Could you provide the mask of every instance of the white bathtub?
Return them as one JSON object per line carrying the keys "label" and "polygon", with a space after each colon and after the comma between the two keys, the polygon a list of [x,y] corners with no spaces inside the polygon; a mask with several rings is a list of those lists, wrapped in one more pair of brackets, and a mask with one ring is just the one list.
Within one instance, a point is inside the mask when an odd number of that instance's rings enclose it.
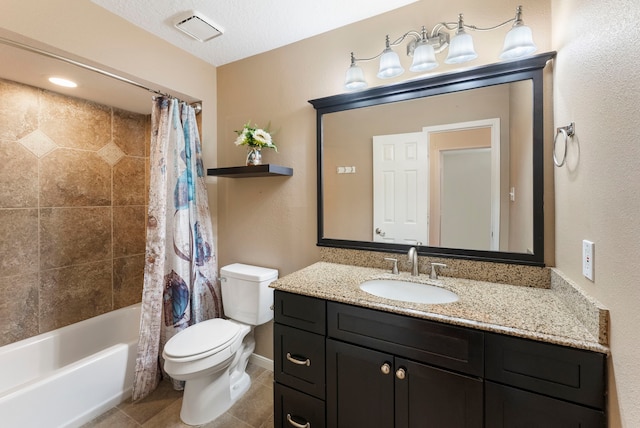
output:
{"label": "white bathtub", "polygon": [[130,397],[133,382],[140,318],[140,304],[121,309],[15,343],[0,347],[0,425],[8,427],[31,427],[38,428],[61,427],[76,427],[89,421]]}

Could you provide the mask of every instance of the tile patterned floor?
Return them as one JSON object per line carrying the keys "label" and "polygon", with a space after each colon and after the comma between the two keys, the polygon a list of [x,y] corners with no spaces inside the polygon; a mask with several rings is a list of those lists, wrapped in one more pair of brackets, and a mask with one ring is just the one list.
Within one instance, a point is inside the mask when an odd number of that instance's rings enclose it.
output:
{"label": "tile patterned floor", "polygon": [[[151,395],[137,403],[133,403],[129,400],[112,409],[85,425],[82,428],[185,428],[190,426],[180,422],[179,414],[182,403],[182,392],[173,390],[169,382],[163,381]],[[273,411],[273,372],[249,363],[247,370],[252,380],[251,387],[240,400],[218,419],[200,427],[209,428],[274,428]]]}

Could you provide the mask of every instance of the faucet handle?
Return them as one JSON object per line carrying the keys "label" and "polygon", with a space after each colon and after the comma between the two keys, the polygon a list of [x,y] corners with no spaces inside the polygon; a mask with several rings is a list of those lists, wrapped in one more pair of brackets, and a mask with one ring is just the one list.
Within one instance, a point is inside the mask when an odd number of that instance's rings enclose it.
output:
{"label": "faucet handle", "polygon": [[431,262],[431,271],[430,276],[429,274],[430,279],[438,279],[438,275],[437,272],[436,267],[446,268],[447,266],[446,264],[442,263]]}
{"label": "faucet handle", "polygon": [[393,274],[399,274],[397,263],[397,259],[393,258],[384,258],[384,260],[391,261],[393,262],[392,273]]}

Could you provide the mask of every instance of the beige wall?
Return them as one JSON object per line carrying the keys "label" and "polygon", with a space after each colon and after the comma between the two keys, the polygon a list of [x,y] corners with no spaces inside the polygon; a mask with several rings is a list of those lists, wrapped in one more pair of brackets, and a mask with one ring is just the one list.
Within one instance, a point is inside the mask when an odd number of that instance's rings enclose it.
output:
{"label": "beige wall", "polygon": [[[553,0],[553,46],[558,52],[555,68],[554,92],[555,108],[555,126],[564,126],[575,121],[577,138],[570,144],[567,166],[555,169],[556,197],[556,266],[609,308],[611,319],[610,343],[612,355],[609,366],[609,391],[610,427],[639,427],[640,421],[640,270],[637,266],[640,259],[640,128],[638,122],[638,109],[640,105],[640,73],[638,68],[640,4],[633,0],[606,3],[592,0]],[[595,280],[590,282],[581,274],[581,246],[583,238],[595,242],[594,268]]]}
{"label": "beige wall", "polygon": [[[219,241],[220,266],[235,261],[278,268],[282,276],[319,260],[319,251],[316,245],[316,164],[315,111],[307,101],[344,92],[342,86],[351,51],[362,57],[374,55],[383,48],[385,34],[397,37],[409,29],[418,29],[423,25],[430,27],[440,20],[455,20],[459,12],[464,11],[467,23],[483,26],[494,25],[496,21],[511,18],[518,4],[524,5],[526,23],[532,27],[540,52],[550,51],[550,5],[548,1],[510,1],[474,2],[467,1],[433,2],[424,1],[281,48],[218,68],[218,166],[234,166],[243,164],[246,151],[233,145],[235,137],[233,131],[249,120],[264,127],[270,121],[273,128],[280,131],[274,136],[280,151],[263,153],[263,161],[293,167],[294,175],[290,178],[218,179]],[[479,59],[464,67],[496,62],[506,30],[473,34]],[[271,327],[267,325],[256,329],[257,352],[272,358]],[[362,64],[371,87],[408,79],[416,75],[407,71],[405,75],[388,82],[375,79],[376,65],[372,62]],[[456,68],[443,63],[434,72],[443,72]],[[409,67],[408,58],[404,57],[405,70]]]}

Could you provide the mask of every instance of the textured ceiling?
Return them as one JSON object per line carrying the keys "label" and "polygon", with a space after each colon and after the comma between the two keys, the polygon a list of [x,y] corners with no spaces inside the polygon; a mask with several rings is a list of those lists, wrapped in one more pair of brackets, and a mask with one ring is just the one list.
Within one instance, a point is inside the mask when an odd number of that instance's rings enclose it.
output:
{"label": "textured ceiling", "polygon": [[[215,66],[219,66],[277,48],[309,37],[413,3],[418,0],[225,0],[214,1],[210,0],[91,0],[96,4],[176,46],[202,59]],[[204,43],[191,38],[174,27],[175,21],[189,11],[197,11],[225,30],[223,35]]]}

